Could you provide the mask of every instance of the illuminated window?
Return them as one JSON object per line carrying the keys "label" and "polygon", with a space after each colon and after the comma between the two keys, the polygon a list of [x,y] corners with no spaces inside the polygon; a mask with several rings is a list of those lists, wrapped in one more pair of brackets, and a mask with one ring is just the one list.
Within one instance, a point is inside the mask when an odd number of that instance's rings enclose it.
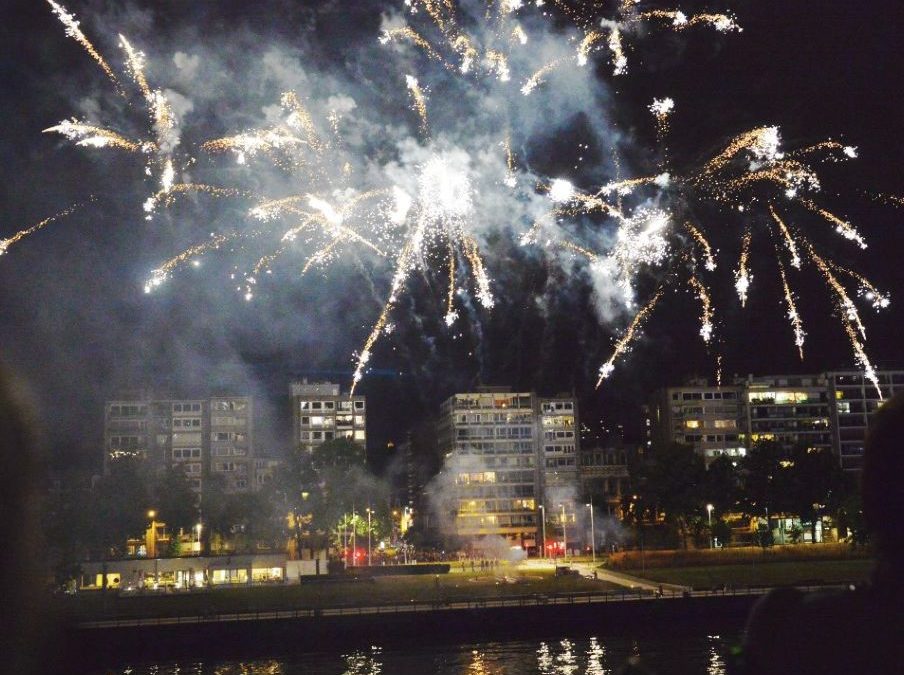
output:
{"label": "illuminated window", "polygon": [[692,429],[696,429],[700,427],[700,421],[698,420],[687,420],[685,423],[686,428]]}

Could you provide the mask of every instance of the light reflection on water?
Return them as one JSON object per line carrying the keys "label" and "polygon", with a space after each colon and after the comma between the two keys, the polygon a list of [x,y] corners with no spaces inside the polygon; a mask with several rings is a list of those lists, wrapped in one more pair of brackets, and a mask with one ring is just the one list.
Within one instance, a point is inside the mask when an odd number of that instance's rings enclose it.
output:
{"label": "light reflection on water", "polygon": [[726,656],[737,638],[716,635],[671,637],[664,636],[634,640],[623,637],[513,641],[454,645],[439,645],[408,648],[383,648],[379,646],[353,650],[289,655],[276,659],[185,661],[136,664],[100,671],[104,675],[400,675],[430,673],[447,675],[614,675],[634,656],[652,673],[687,675],[726,675]]}

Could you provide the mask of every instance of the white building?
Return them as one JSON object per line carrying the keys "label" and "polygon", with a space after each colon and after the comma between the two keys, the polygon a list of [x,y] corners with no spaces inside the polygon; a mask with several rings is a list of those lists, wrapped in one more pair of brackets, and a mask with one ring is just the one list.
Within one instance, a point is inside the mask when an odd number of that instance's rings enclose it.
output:
{"label": "white building", "polygon": [[[511,545],[528,549],[539,546],[541,505],[549,511],[548,518],[554,517],[553,509],[565,498],[569,500],[568,513],[571,518],[580,486],[578,462],[579,441],[576,402],[570,398],[539,399],[533,392],[512,392],[506,387],[482,387],[475,392],[455,394],[442,404],[437,428],[439,448],[445,456],[444,479],[438,482],[447,490],[448,517],[458,537],[475,539],[490,535],[506,538]],[[543,504],[551,498],[555,503]]]}
{"label": "white building", "polygon": [[207,399],[190,399],[156,398],[147,391],[128,393],[105,404],[104,442],[105,446],[104,463],[105,471],[110,461],[127,456],[141,457],[149,461],[158,470],[168,467],[184,470],[194,492],[201,492],[205,475],[222,475],[226,491],[241,492],[251,490],[253,483],[253,400],[249,397],[218,397]]}

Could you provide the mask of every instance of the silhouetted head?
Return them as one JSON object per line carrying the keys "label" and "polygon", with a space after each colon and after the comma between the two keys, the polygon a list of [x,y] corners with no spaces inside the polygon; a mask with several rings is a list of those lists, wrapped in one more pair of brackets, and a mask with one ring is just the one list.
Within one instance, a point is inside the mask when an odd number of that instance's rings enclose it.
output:
{"label": "silhouetted head", "polygon": [[904,393],[899,393],[883,404],[871,419],[867,437],[862,478],[862,493],[864,516],[871,534],[877,545],[878,555],[886,561],[891,561],[898,567],[904,560],[904,493],[900,482],[904,476]]}
{"label": "silhouetted head", "polygon": [[42,563],[36,535],[38,530],[37,497],[37,462],[34,446],[33,424],[16,388],[0,365],[0,542],[0,594],[4,607],[0,617],[0,661],[9,672],[39,672],[43,666],[39,638],[44,630],[40,590],[43,579],[40,573]]}

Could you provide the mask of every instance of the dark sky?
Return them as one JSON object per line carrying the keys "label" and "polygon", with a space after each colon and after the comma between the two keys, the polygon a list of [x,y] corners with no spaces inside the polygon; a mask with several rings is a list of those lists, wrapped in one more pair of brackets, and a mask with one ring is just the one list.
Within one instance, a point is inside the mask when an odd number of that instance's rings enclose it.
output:
{"label": "dark sky", "polygon": [[[96,202],[17,245],[0,258],[0,358],[29,386],[46,427],[45,440],[64,464],[89,466],[99,461],[103,401],[120,388],[145,384],[187,395],[216,391],[253,392],[262,400],[261,444],[274,451],[288,441],[286,383],[298,376],[350,382],[353,352],[360,347],[387,291],[387,268],[368,275],[341,265],[303,280],[288,271],[246,305],[227,281],[228,269],[249,252],[227,252],[205,259],[204,271],[186,270],[150,297],[141,291],[149,269],[208,233],[246,222],[247,204],[189,200],[145,223],[140,206],[148,191],[139,157],[74,148],[41,130],[73,115],[113,120],[126,135],[141,127],[142,112],[123,105],[92,60],[64,32],[43,2],[16,0],[8,5],[0,36],[0,196],[0,238],[93,194]],[[904,290],[902,213],[869,197],[872,193],[904,194],[903,58],[904,11],[896,1],[755,0],[725,3],[678,2],[686,12],[732,8],[745,32],[728,36],[701,29],[675,35],[660,31],[629,40],[630,77],[612,80],[604,51],[595,56],[604,103],[524,141],[524,153],[535,172],[558,176],[574,164],[577,142],[592,145],[585,168],[568,176],[588,190],[612,167],[599,125],[621,135],[624,158],[641,174],[655,162],[653,125],[645,107],[654,97],[671,96],[678,102],[669,141],[674,165],[689,166],[718,151],[731,136],[761,124],[778,124],[789,149],[833,137],[860,148],[856,162],[818,165],[825,181],[820,201],[857,224],[871,245],[861,253],[815,218],[799,224],[833,258],[864,273],[892,294],[893,306],[879,315],[864,305],[870,355],[878,365],[904,367],[898,299]],[[503,237],[487,238],[489,270],[497,289],[497,308],[460,323],[456,340],[442,325],[442,277],[417,277],[394,318],[397,331],[377,347],[361,391],[370,397],[370,445],[381,448],[455,390],[483,382],[546,392],[576,391],[586,419],[635,428],[639,405],[651,388],[697,373],[712,377],[714,358],[697,336],[699,307],[687,293],[673,294],[654,316],[637,345],[600,392],[593,391],[597,369],[626,318],[599,325],[588,284],[526,253]],[[384,91],[381,76],[393,64],[373,59],[381,12],[393,2],[74,2],[67,5],[115,68],[121,66],[114,35],[121,30],[149,54],[149,76],[192,101],[180,147],[257,125],[264,102],[278,100],[280,82],[267,80],[284,62],[305,64],[312,97],[352,90],[358,110],[379,110],[380,119],[411,118],[398,101],[404,90]],[[740,233],[739,220],[703,207],[695,211],[724,257],[712,280],[724,373],[808,372],[851,366],[851,353],[826,291],[812,268],[794,278],[808,337],[804,362],[798,359],[779,294],[770,241],[754,237],[751,300],[742,312],[731,287]],[[173,81],[175,53],[201,57],[190,81]],[[235,169],[209,166],[206,158],[195,164],[195,178],[238,179]],[[373,132],[363,141],[376,152],[385,150]],[[461,113],[432,104],[439,120]],[[269,71],[259,71],[258,62],[274,57]]]}

